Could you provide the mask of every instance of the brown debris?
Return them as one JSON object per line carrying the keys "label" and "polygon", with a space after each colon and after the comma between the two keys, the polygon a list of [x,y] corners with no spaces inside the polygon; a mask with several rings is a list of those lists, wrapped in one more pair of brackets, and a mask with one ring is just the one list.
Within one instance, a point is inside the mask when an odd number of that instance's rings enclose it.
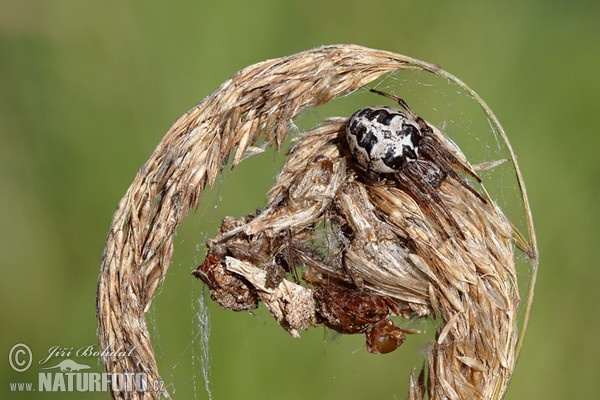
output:
{"label": "brown debris", "polygon": [[201,265],[192,274],[206,283],[210,290],[210,295],[211,299],[219,303],[222,308],[235,311],[250,311],[258,308],[258,296],[254,287],[246,280],[241,276],[229,271],[225,266],[225,260],[218,257],[213,254],[209,254]]}

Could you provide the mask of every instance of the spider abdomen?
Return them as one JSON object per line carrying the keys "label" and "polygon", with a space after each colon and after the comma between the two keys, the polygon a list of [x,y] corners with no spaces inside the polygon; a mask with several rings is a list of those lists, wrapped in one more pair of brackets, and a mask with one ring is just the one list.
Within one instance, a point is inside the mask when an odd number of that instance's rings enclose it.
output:
{"label": "spider abdomen", "polygon": [[352,154],[360,167],[367,171],[384,174],[389,174],[397,172],[405,165],[407,161],[416,160],[419,155],[419,143],[423,135],[417,121],[399,110],[383,106],[377,107],[367,107],[359,110],[350,118],[346,129],[346,137]]}

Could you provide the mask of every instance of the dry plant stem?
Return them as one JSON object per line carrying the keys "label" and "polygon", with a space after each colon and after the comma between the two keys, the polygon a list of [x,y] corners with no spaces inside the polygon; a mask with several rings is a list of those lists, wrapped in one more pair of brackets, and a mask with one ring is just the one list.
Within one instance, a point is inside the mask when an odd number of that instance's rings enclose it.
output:
{"label": "dry plant stem", "polygon": [[[145,319],[154,293],[170,266],[173,249],[173,233],[190,209],[198,206],[205,184],[212,184],[232,153],[234,166],[240,161],[245,151],[262,134],[277,147],[282,143],[292,120],[306,107],[314,107],[364,86],[387,73],[403,69],[422,69],[437,73],[441,71],[436,66],[397,54],[350,45],[333,45],[319,48],[253,65],[237,73],[203,101],[176,121],[139,172],[115,212],[104,251],[98,286],[97,308],[100,349],[122,349],[129,355],[121,357],[102,357],[106,372],[146,373],[150,382],[160,379]],[[408,302],[428,296],[429,303],[420,304],[417,313],[431,308],[452,325],[446,329],[431,353],[429,376],[425,379],[411,379],[411,398],[422,398],[427,387],[432,398],[452,398],[455,392],[462,398],[462,387],[474,388],[486,398],[499,398],[503,394],[514,363],[511,351],[514,332],[503,343],[485,343],[497,347],[490,365],[476,354],[482,346],[469,324],[481,317],[490,331],[507,322],[505,329],[514,330],[513,302],[497,292],[514,283],[508,271],[497,271],[496,265],[503,260],[495,259],[492,266],[473,265],[467,274],[435,277],[425,263],[414,261],[431,280],[427,288],[417,285],[416,293],[402,291]],[[483,315],[464,297],[485,295],[484,289],[492,293],[486,303],[505,311],[499,315]],[[169,397],[169,393],[135,392],[111,392],[115,399],[132,399]],[[459,257],[453,248],[442,253],[426,248],[433,258],[448,263]],[[499,363],[504,372],[486,380],[486,368],[496,369]],[[465,210],[467,220],[473,223],[482,223],[479,217]],[[400,224],[387,230],[406,232],[406,227]],[[437,290],[447,283],[452,290]],[[271,229],[278,230],[277,221],[273,220]],[[384,199],[391,194],[383,191],[379,196]],[[502,246],[507,242],[501,237],[497,246]],[[454,374],[454,378],[445,378],[447,373]]]}

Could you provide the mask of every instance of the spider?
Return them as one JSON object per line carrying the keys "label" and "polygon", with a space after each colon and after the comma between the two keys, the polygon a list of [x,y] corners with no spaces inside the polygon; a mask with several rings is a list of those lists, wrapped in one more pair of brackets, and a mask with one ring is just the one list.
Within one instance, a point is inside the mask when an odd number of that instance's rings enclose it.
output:
{"label": "spider", "polygon": [[[437,190],[443,181],[448,178],[454,179],[483,202],[488,203],[457,171],[466,173],[480,183],[481,179],[465,164],[458,159],[447,146],[435,134],[432,127],[412,110],[405,101],[398,97],[372,88],[372,92],[397,102],[405,111],[385,106],[375,106],[362,108],[352,115],[348,121],[346,129],[346,137],[351,152],[359,167],[370,177],[376,179],[391,177],[415,199],[425,211],[434,218],[439,227],[443,227],[434,207],[438,206],[449,223],[464,240],[464,235],[448,207],[441,198]],[[450,236],[443,230],[446,237]]]}

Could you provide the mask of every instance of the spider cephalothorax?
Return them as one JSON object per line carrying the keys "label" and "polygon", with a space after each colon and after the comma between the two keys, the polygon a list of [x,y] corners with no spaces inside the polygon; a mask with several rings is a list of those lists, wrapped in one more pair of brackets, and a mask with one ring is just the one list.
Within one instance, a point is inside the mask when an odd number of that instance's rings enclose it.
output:
{"label": "spider cephalothorax", "polygon": [[447,177],[454,179],[485,203],[485,199],[456,172],[455,168],[468,174],[480,182],[479,178],[472,169],[458,159],[448,147],[435,134],[432,127],[414,112],[402,99],[380,91],[372,89],[371,91],[396,101],[405,111],[384,106],[365,107],[353,114],[347,123],[346,136],[350,150],[360,169],[371,177],[392,177],[441,225],[433,204],[438,205],[451,225],[463,236],[462,231],[437,192],[438,188]]}

